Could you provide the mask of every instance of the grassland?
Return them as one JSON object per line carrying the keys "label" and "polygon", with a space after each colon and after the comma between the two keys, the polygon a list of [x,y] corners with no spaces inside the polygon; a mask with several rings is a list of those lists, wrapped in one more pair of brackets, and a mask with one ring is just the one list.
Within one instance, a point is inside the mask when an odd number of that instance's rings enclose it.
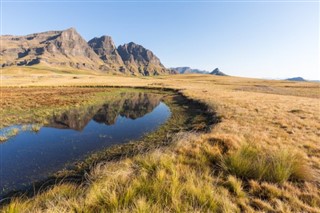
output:
{"label": "grassland", "polygon": [[101,162],[93,167],[87,175],[87,181],[81,185],[69,183],[59,184],[32,198],[17,198],[1,209],[5,212],[176,212],[320,212],[320,147],[319,143],[320,133],[320,85],[316,83],[259,80],[255,79],[201,75],[183,75],[133,78],[101,75],[81,75],[76,78],[71,74],[31,75],[12,74],[4,72],[2,80],[1,96],[6,96],[6,87],[29,86],[118,86],[131,86],[179,89],[188,98],[197,100],[207,105],[221,117],[221,122],[213,127],[210,132],[200,134],[187,131],[176,133],[170,146],[156,148],[148,152],[111,162]]}

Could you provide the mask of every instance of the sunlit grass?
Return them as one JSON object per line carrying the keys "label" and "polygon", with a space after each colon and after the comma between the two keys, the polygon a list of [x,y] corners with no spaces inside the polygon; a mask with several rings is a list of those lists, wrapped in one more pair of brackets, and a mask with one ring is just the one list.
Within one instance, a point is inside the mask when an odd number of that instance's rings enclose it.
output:
{"label": "sunlit grass", "polygon": [[7,137],[11,137],[15,136],[19,133],[19,129],[17,128],[11,128],[6,134]]}
{"label": "sunlit grass", "polygon": [[41,127],[41,125],[39,124],[35,124],[31,126],[31,131],[36,132],[36,133],[40,131]]}
{"label": "sunlit grass", "polygon": [[272,182],[277,183],[283,183],[289,179],[294,180],[310,180],[312,175],[307,163],[303,157],[298,153],[294,151],[290,150],[265,150],[252,145],[243,145],[240,149],[224,157],[222,161],[222,167],[228,172],[237,176],[241,178],[248,179],[252,179]]}
{"label": "sunlit grass", "polygon": [[[161,76],[153,78],[135,78],[107,76],[83,76],[77,79],[61,75],[60,85],[80,85],[92,86],[97,85],[142,86],[180,89],[187,97],[199,100],[214,109],[223,120],[206,135],[190,133],[185,137],[180,135],[172,136],[173,144],[166,148],[161,148],[121,160],[107,163],[101,163],[93,167],[87,177],[88,181],[83,185],[73,185],[66,195],[61,184],[30,199],[17,198],[4,208],[19,212],[186,212],[320,212],[319,172],[320,166],[320,156],[319,139],[320,119],[319,110],[320,84],[262,80],[243,78],[194,75]],[[57,85],[56,78],[45,77],[33,84],[28,78],[19,76],[5,82],[13,85],[18,81],[25,85]],[[55,199],[47,196],[53,191]],[[152,140],[156,141],[157,136],[153,135]],[[180,130],[187,130],[182,127],[176,126]],[[249,145],[243,145],[246,141]]]}

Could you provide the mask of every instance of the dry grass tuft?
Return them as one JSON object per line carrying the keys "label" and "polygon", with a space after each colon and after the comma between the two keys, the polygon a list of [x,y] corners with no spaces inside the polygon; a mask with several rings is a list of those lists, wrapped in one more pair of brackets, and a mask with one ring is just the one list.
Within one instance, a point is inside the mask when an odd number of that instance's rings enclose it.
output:
{"label": "dry grass tuft", "polygon": [[302,155],[294,151],[288,150],[279,150],[273,151],[269,150],[265,150],[256,146],[245,144],[238,150],[226,156],[222,160],[222,166],[224,170],[238,177],[249,180],[252,179],[262,181],[266,181],[276,183],[283,183],[289,180],[305,181],[312,179],[312,173],[305,160]]}

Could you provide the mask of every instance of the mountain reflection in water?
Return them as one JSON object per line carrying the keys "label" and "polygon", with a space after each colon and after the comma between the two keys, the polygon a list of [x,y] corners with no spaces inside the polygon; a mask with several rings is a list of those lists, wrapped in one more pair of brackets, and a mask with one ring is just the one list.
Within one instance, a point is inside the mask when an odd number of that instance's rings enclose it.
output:
{"label": "mountain reflection in water", "polygon": [[116,120],[119,115],[126,118],[134,119],[142,117],[146,114],[151,112],[155,107],[159,105],[162,96],[157,94],[147,93],[121,93],[119,98],[118,96],[116,100],[109,102],[102,105],[94,106],[82,109],[73,109],[65,112],[59,115],[54,115],[47,126],[56,128],[65,129],[72,129],[80,131],[84,129],[87,124],[92,120],[93,120],[99,123],[103,123],[107,125],[111,125],[115,124]]}
{"label": "mountain reflection in water", "polygon": [[[109,100],[103,104],[82,108],[71,109],[63,113],[53,115],[48,121],[49,122],[36,133],[31,131],[20,131],[19,134],[0,144],[1,154],[0,195],[12,190],[18,189],[35,181],[41,180],[53,173],[63,169],[66,165],[71,164],[78,160],[82,160],[87,156],[94,152],[101,150],[111,145],[124,143],[130,140],[135,140],[147,133],[153,131],[166,121],[171,115],[170,109],[161,100],[162,96],[158,94],[139,92],[131,92],[118,94],[111,96]],[[13,127],[22,129],[22,125],[17,125]]]}

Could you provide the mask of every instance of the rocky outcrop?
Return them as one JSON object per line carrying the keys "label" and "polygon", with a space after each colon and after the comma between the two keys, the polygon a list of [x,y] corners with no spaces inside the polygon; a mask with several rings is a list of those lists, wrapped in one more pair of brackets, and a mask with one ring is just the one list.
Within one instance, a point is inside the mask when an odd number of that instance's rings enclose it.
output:
{"label": "rocky outcrop", "polygon": [[163,66],[158,58],[149,50],[132,42],[128,44],[120,45],[117,49],[110,36],[103,36],[99,38],[93,38],[87,43],[74,28],[70,28],[62,31],[51,31],[40,33],[31,34],[26,36],[9,36],[11,35],[0,36],[1,45],[0,54],[1,58],[0,63],[0,67],[13,66],[32,66],[38,64],[63,67],[71,67],[81,69],[87,69],[96,71],[100,71],[136,75],[150,75],[173,74],[175,71],[167,69]]}
{"label": "rocky outcrop", "polygon": [[131,74],[136,75],[144,75],[148,76],[153,75],[157,75],[169,73],[170,71],[165,68],[161,63],[158,57],[155,56],[152,51],[149,50],[140,45],[130,42],[130,43],[122,45],[119,46],[117,50],[127,68]]}
{"label": "rocky outcrop", "polygon": [[123,62],[111,37],[109,36],[103,36],[99,38],[97,37],[96,37],[92,39],[88,42],[89,45],[100,58],[107,65],[110,70],[116,70],[121,72],[125,72],[126,71],[125,66]]}

